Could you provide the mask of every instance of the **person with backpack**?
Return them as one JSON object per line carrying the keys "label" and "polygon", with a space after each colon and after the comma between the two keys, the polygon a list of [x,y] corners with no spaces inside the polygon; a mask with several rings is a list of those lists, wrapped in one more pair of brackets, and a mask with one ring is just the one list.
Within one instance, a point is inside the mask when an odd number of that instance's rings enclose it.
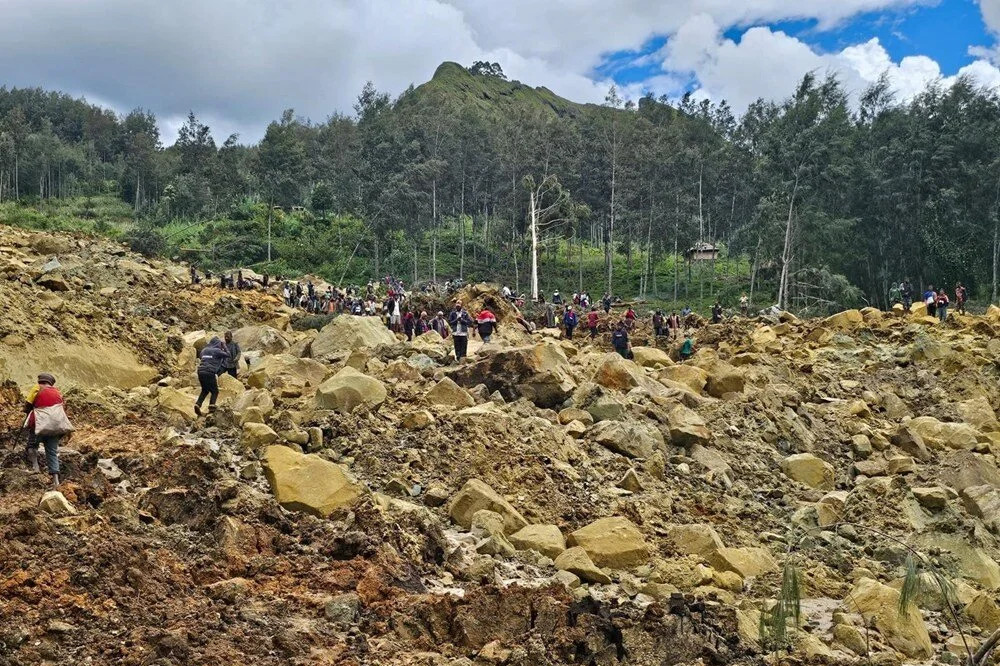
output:
{"label": "person with backpack", "polygon": [[71,434],[74,428],[66,415],[63,398],[54,385],[56,380],[52,374],[45,372],[38,374],[37,384],[28,395],[24,407],[27,414],[25,425],[28,431],[26,458],[33,471],[39,472],[38,455],[38,445],[44,446],[47,468],[52,480],[52,487],[58,487],[60,483],[60,468],[58,450],[63,438]]}
{"label": "person with backpack", "polygon": [[661,310],[656,310],[652,318],[652,323],[655,337],[660,337],[665,335],[665,319]]}
{"label": "person with backpack", "polygon": [[578,323],[578,317],[572,305],[568,305],[563,317],[563,323],[567,339],[572,340],[573,332]]}
{"label": "person with backpack", "polygon": [[469,329],[474,323],[468,312],[463,307],[461,301],[456,301],[455,306],[449,316],[449,324],[451,328],[451,333],[454,340],[454,345],[456,360],[460,361],[466,356],[468,345]]}
{"label": "person with backpack", "polygon": [[966,314],[965,305],[967,298],[967,290],[961,282],[957,282],[955,288],[956,304],[958,313],[964,315]]}
{"label": "person with backpack", "polygon": [[224,372],[229,358],[229,352],[224,343],[217,337],[213,337],[210,341],[202,350],[199,356],[200,361],[197,373],[201,389],[200,394],[194,406],[194,411],[199,417],[202,413],[201,406],[206,397],[210,397],[209,412],[215,412],[219,391],[217,377]]}
{"label": "person with backpack", "polygon": [[679,336],[681,325],[681,320],[676,311],[672,311],[671,315],[667,319],[667,326],[670,333],[670,340],[676,340]]}
{"label": "person with backpack", "polygon": [[950,303],[949,298],[944,288],[941,288],[936,297],[937,312],[940,322],[944,323],[947,318],[948,307]]}
{"label": "person with backpack", "polygon": [[598,333],[599,315],[596,307],[592,307],[588,314],[587,325],[590,332],[590,338],[595,339]]}
{"label": "person with backpack", "polygon": [[488,308],[484,308],[476,317],[476,328],[477,332],[484,343],[490,343],[492,335],[498,326],[496,316]]}
{"label": "person with backpack", "polygon": [[926,307],[926,315],[932,317],[936,316],[937,295],[932,285],[929,285],[923,294],[923,301]]}
{"label": "person with backpack", "polygon": [[631,330],[634,328],[635,320],[637,319],[637,315],[633,308],[629,306],[624,316],[626,325],[629,330]]}
{"label": "person with backpack", "polygon": [[628,332],[625,322],[621,319],[617,324],[612,334],[611,341],[615,351],[624,358],[631,359],[632,355],[631,346],[629,341]]}
{"label": "person with backpack", "polygon": [[913,302],[913,289],[909,279],[905,279],[900,287],[903,306],[905,312],[909,312]]}

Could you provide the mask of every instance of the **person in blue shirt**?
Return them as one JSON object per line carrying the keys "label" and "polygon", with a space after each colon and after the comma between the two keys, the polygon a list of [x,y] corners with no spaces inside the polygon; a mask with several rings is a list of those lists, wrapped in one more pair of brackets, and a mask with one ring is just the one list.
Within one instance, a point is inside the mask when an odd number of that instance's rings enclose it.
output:
{"label": "person in blue shirt", "polygon": [[573,332],[578,323],[578,316],[571,305],[567,307],[563,317],[563,322],[565,329],[567,339],[572,339]]}

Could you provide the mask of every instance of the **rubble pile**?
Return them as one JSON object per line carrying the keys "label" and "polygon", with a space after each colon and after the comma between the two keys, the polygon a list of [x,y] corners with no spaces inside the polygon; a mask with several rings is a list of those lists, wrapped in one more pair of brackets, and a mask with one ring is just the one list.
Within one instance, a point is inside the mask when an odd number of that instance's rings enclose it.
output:
{"label": "rubble pile", "polygon": [[[824,320],[800,320],[786,313],[698,328],[695,357],[681,365],[672,346],[640,326],[633,360],[622,359],[599,341],[560,339],[552,330],[470,342],[470,358],[454,364],[448,343],[432,332],[407,343],[372,319],[340,315],[320,330],[294,331],[295,314],[271,295],[187,285],[184,267],[142,260],[107,242],[0,229],[0,293],[9,307],[0,344],[5,429],[0,472],[0,664],[343,664],[470,665],[755,663],[776,657],[800,664],[959,662],[1000,624],[1000,544],[999,309],[938,324],[916,312],[847,311]],[[79,430],[62,450],[68,481],[53,492],[19,460],[19,396],[41,369],[56,372]],[[196,352],[210,337],[232,328],[248,359],[236,378],[222,376],[219,409],[205,418],[194,415]],[[788,570],[798,572],[801,615],[779,644],[767,626]],[[463,297],[489,304],[502,322],[515,316],[489,287],[476,285]],[[908,561],[916,553],[922,581],[912,604],[899,608]]]}

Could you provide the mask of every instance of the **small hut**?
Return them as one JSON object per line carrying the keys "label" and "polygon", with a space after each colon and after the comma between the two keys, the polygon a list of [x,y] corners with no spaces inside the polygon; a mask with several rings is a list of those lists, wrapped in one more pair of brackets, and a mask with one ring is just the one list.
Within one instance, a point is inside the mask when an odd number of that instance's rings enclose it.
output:
{"label": "small hut", "polygon": [[709,260],[714,260],[718,258],[719,251],[716,245],[707,242],[699,241],[685,252],[685,257],[688,262],[697,262]]}

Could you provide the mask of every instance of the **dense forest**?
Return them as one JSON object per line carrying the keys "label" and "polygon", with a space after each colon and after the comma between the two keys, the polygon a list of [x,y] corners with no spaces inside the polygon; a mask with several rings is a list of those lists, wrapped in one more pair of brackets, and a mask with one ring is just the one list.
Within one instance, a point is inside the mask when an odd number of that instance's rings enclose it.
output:
{"label": "dense forest", "polygon": [[193,262],[216,269],[246,264],[276,272],[312,271],[335,281],[361,280],[390,272],[416,280],[497,279],[529,292],[532,248],[537,246],[541,287],[676,299],[679,281],[689,288],[692,270],[679,257],[701,242],[719,246],[724,269],[711,264],[711,289],[756,292],[755,302],[816,310],[864,302],[884,305],[890,282],[909,276],[916,284],[965,282],[977,299],[996,301],[1000,247],[1000,97],[963,79],[949,87],[933,85],[906,103],[894,99],[886,80],[850,94],[837,79],[808,75],[784,102],[756,101],[738,118],[725,102],[645,98],[625,103],[612,87],[603,105],[581,105],[507,79],[498,65],[444,63],[430,81],[392,98],[369,84],[360,92],[352,116],[335,113],[320,123],[284,111],[257,145],[244,145],[235,134],[220,142],[193,112],[168,148],[152,113],[139,108],[123,116],[62,94],[35,89],[0,89],[0,222],[22,207],[45,207],[48,201],[81,201],[82,214],[94,197],[115,197],[128,205],[128,238],[146,251],[185,252]]}

